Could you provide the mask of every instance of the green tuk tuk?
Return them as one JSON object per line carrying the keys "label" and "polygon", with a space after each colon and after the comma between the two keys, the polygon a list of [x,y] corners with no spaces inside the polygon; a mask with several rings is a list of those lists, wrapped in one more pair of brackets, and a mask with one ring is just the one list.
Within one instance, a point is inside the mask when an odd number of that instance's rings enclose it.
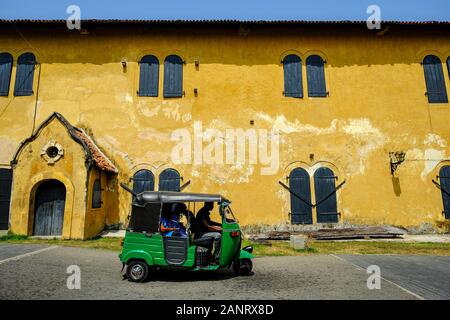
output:
{"label": "green tuk tuk", "polygon": [[[229,201],[220,195],[163,191],[147,191],[137,194],[125,185],[121,184],[124,189],[133,194],[132,209],[129,223],[123,243],[123,248],[119,257],[125,269],[125,275],[128,280],[134,282],[141,282],[146,280],[151,270],[159,268],[185,269],[194,271],[205,270],[214,270],[232,267],[236,275],[249,275],[252,270],[252,249],[251,245],[241,249],[242,235],[239,225],[232,212]],[[211,258],[211,252],[214,240],[210,238],[198,238],[192,227],[195,218],[190,210],[185,213],[187,223],[185,227],[187,236],[163,236],[160,231],[160,219],[164,206],[181,203],[193,205],[195,210],[195,204],[202,202],[214,202],[218,204],[221,218],[222,234],[219,260],[213,262]]]}

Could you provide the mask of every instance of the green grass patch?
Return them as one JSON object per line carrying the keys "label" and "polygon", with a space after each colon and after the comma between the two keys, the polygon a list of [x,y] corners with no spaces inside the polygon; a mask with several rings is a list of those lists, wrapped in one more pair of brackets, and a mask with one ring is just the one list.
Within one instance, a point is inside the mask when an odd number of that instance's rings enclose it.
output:
{"label": "green grass patch", "polygon": [[120,243],[123,238],[97,238],[89,240],[72,240],[50,239],[35,239],[24,236],[18,236],[6,239],[2,239],[9,236],[0,237],[0,241],[8,243],[36,244],[43,244],[64,246],[73,247],[78,247],[96,249],[102,249],[116,251],[121,251]]}
{"label": "green grass patch", "polygon": [[24,235],[20,235],[8,234],[0,237],[0,241],[17,241],[24,240],[28,239],[28,236]]}
{"label": "green grass patch", "polygon": [[[450,256],[450,243],[433,243],[429,242],[417,243],[412,243],[388,241],[311,241],[308,249],[302,250],[295,250],[289,246],[289,241],[277,241],[255,242],[244,240],[243,246],[252,245],[254,249],[253,254],[256,256],[292,256],[322,254],[389,254],[412,255],[433,255]],[[18,235],[7,235],[0,238],[0,242],[9,243],[43,244],[96,249],[102,249],[116,251],[121,251],[122,247],[120,245],[122,238],[99,238],[88,240],[70,240],[48,239],[34,239],[26,236]]]}
{"label": "green grass patch", "polygon": [[413,243],[386,241],[311,241],[308,249],[302,250],[295,250],[289,246],[289,241],[281,241],[253,242],[245,240],[243,245],[252,245],[254,249],[254,256],[289,256],[319,254],[389,254],[412,255],[437,255],[450,256],[450,243],[433,243],[429,242],[417,243]]}

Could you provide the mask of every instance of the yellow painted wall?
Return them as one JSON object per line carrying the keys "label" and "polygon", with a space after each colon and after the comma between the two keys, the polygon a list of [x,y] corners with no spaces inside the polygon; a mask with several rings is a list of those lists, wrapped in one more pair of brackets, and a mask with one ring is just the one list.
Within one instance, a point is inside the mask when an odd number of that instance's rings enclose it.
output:
{"label": "yellow painted wall", "polygon": [[[329,165],[345,184],[338,192],[338,205],[342,222],[369,224],[391,224],[405,226],[417,226],[426,223],[436,226],[444,225],[440,192],[431,182],[450,153],[448,145],[450,104],[431,105],[424,94],[426,90],[421,61],[425,55],[432,52],[442,58],[448,94],[450,91],[450,79],[444,62],[450,54],[449,31],[402,30],[393,27],[382,37],[363,28],[285,28],[253,27],[248,35],[239,35],[237,28],[177,27],[117,29],[93,28],[87,36],[64,30],[45,31],[21,30],[27,42],[13,30],[0,31],[0,50],[12,53],[14,57],[13,85],[17,58],[21,52],[32,51],[41,65],[36,69],[34,87],[40,82],[36,118],[37,125],[55,111],[61,112],[73,125],[89,129],[94,139],[119,168],[118,180],[110,182],[106,218],[107,224],[126,223],[131,196],[118,188],[118,181],[127,181],[138,169],[149,168],[157,177],[164,168],[172,167],[178,170],[185,180],[193,181],[186,191],[222,193],[233,201],[233,206],[242,224],[287,222],[290,209],[288,192],[279,185],[295,166],[305,166],[311,170],[320,165]],[[192,129],[193,121],[201,121],[204,128],[278,129],[281,135],[280,165],[277,175],[260,176],[260,165],[175,165],[171,163],[170,151],[176,143],[170,140],[171,133],[178,128]],[[306,67],[302,66],[305,98],[295,99],[283,97],[283,56],[296,51],[304,60],[312,53],[320,53],[327,61],[325,69],[329,98],[307,98]],[[33,123],[36,94],[30,97],[12,97],[13,84],[8,98],[0,97],[0,165],[8,163],[21,140],[29,136]],[[177,99],[162,98],[163,60],[168,54],[178,54],[187,62],[183,67],[185,96]],[[157,56],[161,64],[159,98],[137,97],[139,68],[138,62],[145,53]],[[405,150],[407,160],[399,168],[397,182],[393,182],[390,172],[388,152]],[[19,181],[14,182],[14,194],[30,176],[25,169]],[[25,211],[24,204],[13,204],[13,210]],[[127,69],[122,69],[121,58],[128,59]],[[200,60],[199,68],[195,68],[194,59]],[[194,96],[193,89],[198,87],[198,97]]]}
{"label": "yellow painted wall", "polygon": [[[10,231],[16,234],[33,235],[34,221],[34,195],[39,185],[44,181],[52,179],[58,180],[63,183],[66,189],[66,199],[64,213],[62,237],[66,239],[70,238],[81,239],[85,238],[86,194],[86,180],[87,174],[85,164],[85,154],[82,146],[71,138],[65,126],[58,119],[54,119],[42,129],[36,139],[24,146],[19,155],[13,173],[13,181],[11,202]],[[64,151],[64,155],[51,166],[41,156],[41,151],[49,141],[54,141],[60,144]]]}

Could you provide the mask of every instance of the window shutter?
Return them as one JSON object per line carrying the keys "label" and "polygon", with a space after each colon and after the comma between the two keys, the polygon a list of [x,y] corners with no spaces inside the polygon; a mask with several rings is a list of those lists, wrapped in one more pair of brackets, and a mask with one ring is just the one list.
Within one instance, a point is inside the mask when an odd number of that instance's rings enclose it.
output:
{"label": "window shutter", "polygon": [[426,84],[427,91],[427,95],[429,103],[447,103],[448,101],[441,61],[439,58],[433,55],[429,55],[424,58],[423,63],[424,72]]}
{"label": "window shutter", "polygon": [[140,64],[139,92],[139,96],[143,96],[156,97],[158,96],[159,78],[159,61],[155,56],[151,55],[147,55],[142,58]]}
{"label": "window shutter", "polygon": [[338,221],[337,203],[336,194],[335,177],[334,173],[330,168],[322,167],[318,168],[314,174],[314,183],[316,203],[317,223],[337,223]]}
{"label": "window shutter", "polygon": [[181,181],[180,174],[175,169],[169,168],[170,169],[166,169],[160,174],[159,179],[159,191],[174,191],[179,192],[180,190],[180,179]]}
{"label": "window shutter", "polygon": [[450,219],[450,196],[448,192],[450,191],[450,166],[445,166],[440,169],[439,175],[439,179],[441,187],[441,191],[443,203],[444,213],[446,219]]}
{"label": "window shutter", "polygon": [[324,68],[324,61],[320,56],[316,55],[310,55],[306,60],[307,69],[308,93],[308,97],[326,97],[327,93],[326,90],[326,86]]}
{"label": "window shutter", "polygon": [[182,67],[183,61],[179,56],[175,55],[171,55],[166,57],[164,64],[164,97],[182,97],[182,87],[183,65]]}
{"label": "window shutter", "polygon": [[290,195],[291,209],[291,224],[313,224],[312,215],[312,206],[309,204],[311,200],[310,177],[308,173],[305,169],[301,168],[296,168],[291,171],[289,178],[289,188],[295,193]]}
{"label": "window shutter", "polygon": [[92,201],[92,208],[101,208],[102,204],[101,189],[101,183],[99,178],[97,178],[94,182],[93,188]]}
{"label": "window shutter", "polygon": [[154,191],[154,176],[152,172],[148,170],[142,169],[144,170],[140,170],[134,174],[133,179],[133,191],[134,191],[138,194],[145,191]]}
{"label": "window shutter", "polygon": [[302,70],[301,59],[296,55],[289,55],[284,58],[283,62],[284,72],[284,95],[288,97],[303,98],[302,74]]}
{"label": "window shutter", "polygon": [[0,96],[8,96],[9,93],[11,74],[13,60],[13,57],[8,53],[0,53]]}
{"label": "window shutter", "polygon": [[34,54],[30,53],[23,53],[18,59],[16,78],[15,82],[14,95],[17,96],[29,96],[33,94],[33,85],[34,71],[36,60]]}
{"label": "window shutter", "polygon": [[450,57],[448,57],[447,60],[447,66],[449,78],[450,78]]}

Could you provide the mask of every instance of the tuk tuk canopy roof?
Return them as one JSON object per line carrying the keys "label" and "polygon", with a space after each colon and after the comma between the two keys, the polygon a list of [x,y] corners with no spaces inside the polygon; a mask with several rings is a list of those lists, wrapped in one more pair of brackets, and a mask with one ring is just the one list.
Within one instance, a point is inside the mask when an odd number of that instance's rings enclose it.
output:
{"label": "tuk tuk canopy roof", "polygon": [[179,192],[167,191],[146,191],[137,195],[136,200],[141,203],[143,202],[152,203],[169,203],[192,202],[224,202],[229,200],[218,194],[212,194],[190,193]]}

